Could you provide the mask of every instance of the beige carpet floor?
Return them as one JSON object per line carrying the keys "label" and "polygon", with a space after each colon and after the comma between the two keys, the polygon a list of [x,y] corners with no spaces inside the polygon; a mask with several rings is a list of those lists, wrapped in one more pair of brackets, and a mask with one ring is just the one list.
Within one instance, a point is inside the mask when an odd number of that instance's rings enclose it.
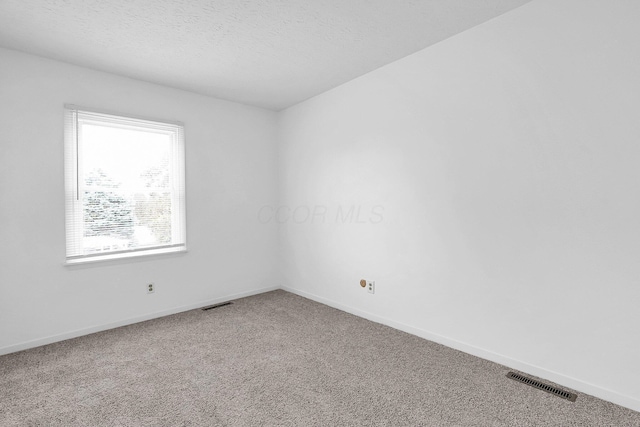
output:
{"label": "beige carpet floor", "polygon": [[208,311],[195,310],[0,357],[0,426],[640,426],[640,413],[579,393],[575,404],[506,378],[508,368],[345,313],[283,291],[275,291],[235,301],[232,305]]}

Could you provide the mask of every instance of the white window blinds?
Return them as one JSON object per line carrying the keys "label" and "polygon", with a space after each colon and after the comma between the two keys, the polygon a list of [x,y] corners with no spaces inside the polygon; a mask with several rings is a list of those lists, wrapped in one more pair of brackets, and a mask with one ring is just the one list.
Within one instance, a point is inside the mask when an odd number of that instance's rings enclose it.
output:
{"label": "white window blinds", "polygon": [[181,124],[146,120],[101,113],[65,105],[66,258],[68,263],[75,263],[181,251],[186,250],[185,176],[184,129]]}

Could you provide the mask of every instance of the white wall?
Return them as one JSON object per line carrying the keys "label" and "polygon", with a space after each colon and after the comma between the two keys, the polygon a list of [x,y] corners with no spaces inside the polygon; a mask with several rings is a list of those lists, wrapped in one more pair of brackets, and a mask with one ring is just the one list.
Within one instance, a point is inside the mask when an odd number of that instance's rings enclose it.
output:
{"label": "white wall", "polygon": [[[279,118],[280,200],[280,244],[284,286],[292,291],[625,405],[640,411],[640,250],[640,31],[640,2],[627,1],[539,0],[284,111]],[[377,292],[371,296],[357,284],[362,277],[376,281]],[[351,207],[360,207],[360,217],[335,218],[341,208],[343,215]]]}
{"label": "white wall", "polygon": [[[273,204],[276,198],[276,116],[273,112],[98,72],[0,48],[0,354],[72,336],[205,304],[278,286],[276,267],[277,226],[258,222],[257,213],[262,205]],[[80,267],[65,267],[63,152],[63,107],[67,103],[159,119],[179,120],[185,123],[187,162],[187,201],[188,253],[123,262],[101,263]],[[155,282],[156,293],[146,295],[146,282]]]}

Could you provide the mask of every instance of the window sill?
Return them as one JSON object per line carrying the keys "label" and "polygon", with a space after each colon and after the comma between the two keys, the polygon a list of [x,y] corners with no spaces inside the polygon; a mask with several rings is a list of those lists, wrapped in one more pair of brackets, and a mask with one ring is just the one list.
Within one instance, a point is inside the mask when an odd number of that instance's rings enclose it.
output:
{"label": "window sill", "polygon": [[99,255],[72,259],[67,259],[64,265],[68,267],[112,263],[120,263],[141,260],[147,260],[150,258],[163,257],[169,255],[179,255],[187,253],[186,247],[179,248],[164,248],[144,250],[135,252],[131,252]]}

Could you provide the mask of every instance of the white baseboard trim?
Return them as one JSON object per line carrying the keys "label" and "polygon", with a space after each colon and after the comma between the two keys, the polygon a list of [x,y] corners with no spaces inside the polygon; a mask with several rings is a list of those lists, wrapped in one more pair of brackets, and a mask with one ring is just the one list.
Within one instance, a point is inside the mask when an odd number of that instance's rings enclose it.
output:
{"label": "white baseboard trim", "polygon": [[106,330],[141,322],[219,303],[281,289],[340,310],[411,334],[511,368],[529,374],[548,380],[575,390],[579,392],[591,395],[633,410],[640,412],[640,400],[616,392],[593,384],[499,354],[418,328],[380,316],[313,294],[288,287],[272,286],[225,296],[130,318],[111,323],[103,324],[24,342],[0,348],[0,355],[8,354]]}
{"label": "white baseboard trim", "polygon": [[199,308],[241,298],[259,294],[279,289],[279,286],[273,286],[220,297],[191,304],[176,307],[118,321],[105,324],[97,325],[68,332],[28,341],[0,348],[0,355],[4,355],[61,341],[111,329],[141,322]]}
{"label": "white baseboard trim", "polygon": [[506,366],[510,368],[542,378],[575,390],[610,402],[640,412],[640,400],[616,392],[608,389],[537,366],[524,362],[443,336],[358,309],[314,294],[283,286],[283,290],[332,307],[340,310],[408,333],[487,360]]}

